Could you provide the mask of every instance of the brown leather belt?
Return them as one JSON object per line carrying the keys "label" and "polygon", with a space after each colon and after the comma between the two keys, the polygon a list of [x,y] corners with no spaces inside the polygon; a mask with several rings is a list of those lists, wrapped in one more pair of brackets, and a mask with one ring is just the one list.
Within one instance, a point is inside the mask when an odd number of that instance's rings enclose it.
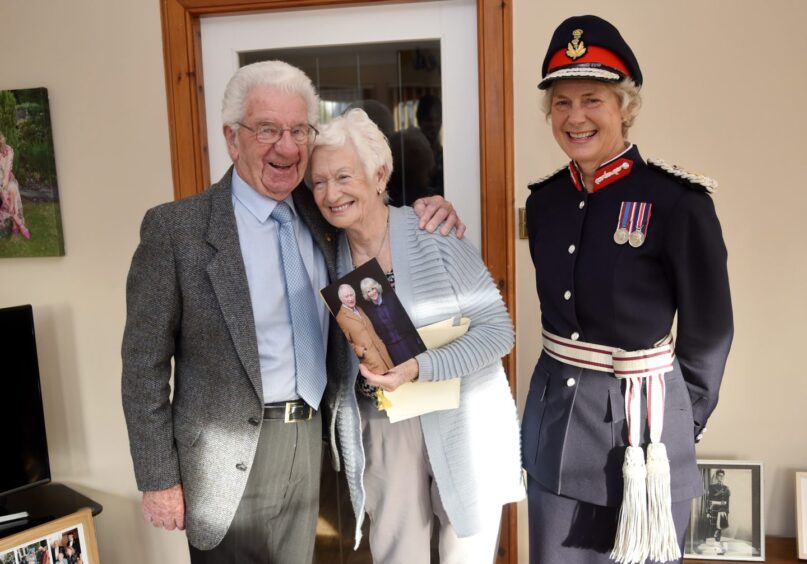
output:
{"label": "brown leather belt", "polygon": [[286,423],[292,423],[311,420],[317,411],[301,400],[293,400],[293,401],[269,403],[264,405],[263,420],[277,420],[282,419]]}

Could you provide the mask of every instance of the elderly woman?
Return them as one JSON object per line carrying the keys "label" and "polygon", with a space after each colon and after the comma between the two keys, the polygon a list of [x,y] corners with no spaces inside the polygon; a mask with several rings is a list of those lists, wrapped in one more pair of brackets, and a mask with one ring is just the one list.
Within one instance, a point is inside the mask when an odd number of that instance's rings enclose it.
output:
{"label": "elderly woman", "polygon": [[[639,109],[642,75],[633,52],[613,25],[597,17],[585,16],[566,19],[555,31],[542,67],[545,108],[556,141],[572,162],[532,186],[527,203],[529,246],[535,267],[543,330],[543,350],[533,374],[522,424],[523,463],[528,473],[531,563],[564,563],[680,561],[691,498],[702,495],[703,485],[696,463],[694,446],[715,406],[733,331],[725,248],[710,193],[717,183],[658,161],[645,161],[626,135]],[[669,336],[677,313],[677,344]]]}
{"label": "elderly woman", "polygon": [[[379,375],[365,367],[354,358],[349,380],[339,384],[336,414],[346,476],[357,521],[356,538],[358,547],[365,510],[370,518],[370,549],[375,561],[387,564],[429,562],[431,530],[436,515],[440,523],[440,559],[441,563],[491,563],[494,559],[502,505],[522,498],[516,410],[500,360],[513,346],[513,329],[501,297],[477,251],[465,241],[419,232],[418,221],[411,208],[391,208],[386,205],[386,187],[393,163],[388,141],[362,110],[355,109],[332,121],[315,140],[308,181],[324,219],[342,230],[336,267],[341,275],[376,257],[416,328],[460,315],[471,319],[467,333],[444,347],[424,352]],[[391,391],[410,381],[437,382],[457,378],[461,380],[460,405],[457,409],[434,412],[393,424],[375,407],[374,386]]]}
{"label": "elderly woman", "polygon": [[379,337],[365,311],[357,305],[355,290],[348,284],[341,284],[338,290],[338,294],[341,304],[335,317],[337,322],[347,338],[354,352],[362,364],[372,371],[378,373],[384,373],[395,366],[384,343]]}
{"label": "elderly woman", "polygon": [[12,234],[20,234],[27,239],[30,239],[30,233],[26,226],[23,214],[22,203],[19,190],[19,185],[12,171],[14,152],[11,146],[7,144],[4,133],[0,132],[0,222],[5,222],[7,218],[11,218]]}
{"label": "elderly woman", "polygon": [[371,278],[366,278],[361,281],[360,286],[363,298],[368,304],[365,310],[376,330],[386,344],[387,348],[394,364],[400,364],[413,357],[424,348],[422,342],[417,334],[406,321],[406,313],[401,307],[397,300],[383,300],[383,288],[379,282]]}

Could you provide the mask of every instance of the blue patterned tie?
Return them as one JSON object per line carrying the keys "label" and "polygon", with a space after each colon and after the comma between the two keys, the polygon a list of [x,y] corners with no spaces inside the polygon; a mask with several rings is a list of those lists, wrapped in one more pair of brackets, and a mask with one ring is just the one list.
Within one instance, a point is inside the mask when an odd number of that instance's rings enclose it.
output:
{"label": "blue patterned tie", "polygon": [[326,384],[325,355],[319,317],[316,307],[316,298],[306,269],[300,254],[293,223],[293,213],[286,202],[279,202],[272,212],[271,217],[278,223],[279,241],[289,310],[292,326],[297,392],[300,397],[313,408],[318,409]]}

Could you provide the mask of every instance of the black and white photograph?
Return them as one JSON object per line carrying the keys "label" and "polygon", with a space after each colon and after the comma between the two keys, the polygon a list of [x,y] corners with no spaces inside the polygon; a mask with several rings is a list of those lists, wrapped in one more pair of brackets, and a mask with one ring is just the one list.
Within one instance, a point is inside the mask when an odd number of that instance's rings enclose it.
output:
{"label": "black and white photograph", "polygon": [[763,473],[762,464],[758,462],[740,461],[699,460],[698,466],[702,476],[705,492],[703,496],[693,499],[689,530],[685,548],[685,556],[690,558],[737,561],[765,561],[763,503]]}
{"label": "black and white photograph", "polygon": [[797,541],[798,555],[799,559],[807,560],[807,471],[796,472],[796,505]]}
{"label": "black and white photograph", "polygon": [[18,564],[13,550],[0,553],[0,564]]}

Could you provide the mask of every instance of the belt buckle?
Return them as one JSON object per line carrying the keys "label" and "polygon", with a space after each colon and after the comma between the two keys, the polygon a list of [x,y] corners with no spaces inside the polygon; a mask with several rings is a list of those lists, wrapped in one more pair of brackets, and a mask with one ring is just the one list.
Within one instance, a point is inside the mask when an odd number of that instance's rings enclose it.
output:
{"label": "belt buckle", "polygon": [[[295,402],[286,402],[285,406],[284,423],[294,423],[302,421],[307,421],[313,419],[313,410],[306,403],[298,404]],[[308,408],[308,417],[305,418],[291,419],[292,413],[295,407]]]}

